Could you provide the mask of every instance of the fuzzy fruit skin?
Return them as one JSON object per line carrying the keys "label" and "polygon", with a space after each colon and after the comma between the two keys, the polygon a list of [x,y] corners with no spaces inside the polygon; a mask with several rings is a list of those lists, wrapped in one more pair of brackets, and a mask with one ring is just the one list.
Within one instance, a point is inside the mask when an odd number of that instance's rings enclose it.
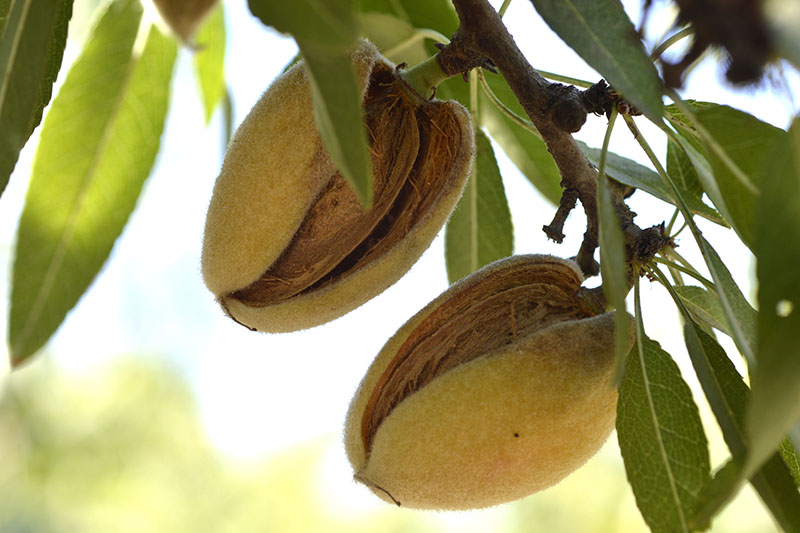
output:
{"label": "fuzzy fruit skin", "polygon": [[538,256],[518,256],[491,264],[455,284],[408,321],[388,342],[370,367],[349,409],[345,432],[345,445],[357,480],[362,481],[380,497],[392,503],[413,508],[451,510],[486,507],[518,499],[555,484],[594,455],[607,438],[615,424],[617,392],[612,383],[614,368],[613,313],[558,323],[449,370],[401,401],[380,424],[368,455],[361,434],[362,414],[385,368],[413,330],[454,293],[513,262],[535,260]]}
{"label": "fuzzy fruit skin", "polygon": [[[382,256],[337,281],[268,306],[249,306],[230,294],[255,282],[276,261],[295,235],[310,207],[335,172],[335,166],[325,150],[315,125],[308,77],[301,62],[291,68],[274,82],[251,111],[234,135],[215,186],[206,221],[202,258],[202,271],[205,283],[231,318],[252,329],[268,332],[287,332],[313,327],[335,319],[363,304],[393,284],[416,262],[444,224],[458,201],[471,168],[474,149],[469,113],[456,102],[440,103],[449,106],[465,135],[449,177],[440,190],[435,209],[429,210],[401,240]],[[362,86],[362,99],[372,70],[378,62],[386,63],[372,44],[365,40],[352,54],[355,70]]]}
{"label": "fuzzy fruit skin", "polygon": [[[335,167],[328,157],[321,157],[322,145],[315,123],[308,77],[302,63],[297,63],[275,80],[255,105],[235,132],[225,156],[220,174],[216,181],[206,220],[202,254],[202,274],[207,287],[216,295],[223,296],[247,285],[260,276],[278,257],[286,247],[301,224],[310,205],[325,185]],[[354,55],[354,62],[363,86],[378,57],[377,50],[371,45],[363,45]]]}

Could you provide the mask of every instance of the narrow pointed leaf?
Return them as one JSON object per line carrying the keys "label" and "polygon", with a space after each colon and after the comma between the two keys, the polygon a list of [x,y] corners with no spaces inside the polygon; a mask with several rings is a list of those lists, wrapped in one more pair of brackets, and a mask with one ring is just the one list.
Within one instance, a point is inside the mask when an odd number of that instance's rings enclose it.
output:
{"label": "narrow pointed leaf", "polygon": [[81,55],[72,68],[46,119],[34,165],[32,179],[18,233],[13,278],[9,332],[12,362],[18,364],[39,349],[54,332],[100,270],[130,214],[156,156],[167,108],[172,67],[177,53],[176,43],[152,28],[140,55],[132,53],[141,17],[140,3],[130,0],[110,3]]}
{"label": "narrow pointed leaf", "polygon": [[455,210],[447,224],[445,234],[445,254],[449,282],[453,283],[487,264],[512,254],[513,250],[513,230],[509,208],[502,181],[491,144],[487,136],[478,129],[476,136],[476,162],[463,194]]}
{"label": "narrow pointed leaf", "polygon": [[607,300],[617,311],[615,315],[615,355],[617,364],[616,379],[620,379],[624,367],[628,344],[630,323],[625,308],[625,299],[629,289],[627,282],[627,267],[625,263],[625,245],[620,222],[613,204],[606,176],[602,176],[598,181],[598,207],[600,262],[603,292]]}
{"label": "narrow pointed leaf", "polygon": [[679,297],[690,313],[693,319],[701,323],[710,326],[730,335],[730,330],[717,294],[701,287],[693,286],[675,286],[674,289]]}
{"label": "narrow pointed leaf", "polygon": [[795,465],[796,455],[789,450],[783,436],[787,433],[792,435],[798,416],[798,390],[800,381],[797,342],[798,322],[780,302],[798,297],[797,272],[800,214],[800,161],[797,154],[800,147],[800,129],[796,120],[787,136],[779,140],[768,162],[759,202],[756,248],[758,263],[760,313],[758,315],[758,357],[752,371],[752,397],[746,419],[749,453],[733,482],[712,491],[699,512],[700,520],[708,518],[731,499],[744,479],[751,477],[755,486],[757,473],[776,468],[777,449]]}
{"label": "narrow pointed leaf", "polygon": [[415,35],[416,30],[410,23],[396,16],[387,13],[369,12],[359,14],[359,23],[364,36],[377,46],[381,53],[391,61],[397,64],[405,62],[409,65],[414,65],[428,58],[428,54],[425,48],[423,39]]}
{"label": "narrow pointed leaf", "polygon": [[9,21],[11,8],[14,2],[13,0],[0,0],[0,38],[1,40]]}
{"label": "narrow pointed leaf", "polygon": [[361,103],[361,92],[350,57],[350,52],[357,45],[358,29],[353,0],[334,0],[323,2],[315,0],[303,0],[291,2],[275,2],[271,0],[249,0],[250,11],[264,23],[282,32],[289,33],[295,38],[308,70],[317,127],[325,147],[342,175],[358,195],[365,206],[371,205],[372,187],[371,162]]}
{"label": "narrow pointed leaf", "polygon": [[725,220],[715,208],[708,205],[703,201],[704,190],[700,181],[697,171],[685,151],[670,140],[667,146],[667,165],[666,169],[676,185],[683,194],[684,199],[692,212],[725,227],[730,227],[729,223]]}
{"label": "narrow pointed leaf", "polygon": [[697,505],[690,521],[691,531],[699,530],[703,531],[708,529],[714,516],[738,493],[744,481],[741,465],[731,458],[720,468],[715,472],[713,476],[703,488],[700,493]]}
{"label": "narrow pointed leaf", "polygon": [[0,5],[0,195],[3,191],[17,162],[19,152],[41,120],[44,107],[49,103],[53,85],[60,68],[66,41],[68,24],[72,11],[72,0],[1,0]]}
{"label": "narrow pointed leaf", "polygon": [[723,312],[728,324],[729,332],[737,347],[752,368],[756,363],[755,353],[756,352],[758,312],[747,301],[727,268],[715,250],[701,234],[697,239],[698,244],[707,266],[712,276]]}
{"label": "narrow pointed leaf", "polygon": [[416,28],[429,28],[448,36],[452,35],[458,27],[458,20],[452,2],[448,0],[361,0],[358,2],[361,12],[374,12],[391,14],[409,23]]}
{"label": "narrow pointed leaf", "polygon": [[[717,420],[722,430],[723,437],[737,462],[742,463],[748,452],[748,440],[745,427],[746,409],[751,396],[749,389],[720,345],[691,321],[691,317],[684,311],[687,321],[684,328],[686,344],[694,367]],[[800,496],[789,469],[779,453],[775,453],[751,476],[751,482],[778,523],[787,531],[800,531]]]}
{"label": "narrow pointed leaf", "polygon": [[[676,125],[676,129],[682,134],[677,136],[676,140],[670,139],[669,143],[676,151],[678,146],[689,163],[709,198],[725,222],[726,226],[730,227],[729,221],[731,217],[724,202],[718,185],[714,177],[712,168],[704,149],[697,138],[683,125]],[[688,207],[690,199],[684,199]]]}
{"label": "narrow pointed leaf", "polygon": [[710,470],[707,443],[698,412],[689,388],[682,378],[679,369],[668,353],[662,350],[657,342],[650,340],[640,331],[639,339],[629,355],[625,376],[621,385],[618,406],[617,433],[627,475],[639,508],[649,527],[656,532],[687,532],[692,530],[689,522],[701,489],[709,482]]}
{"label": "narrow pointed leaf", "polygon": [[785,463],[790,470],[796,486],[800,489],[800,457],[790,439],[786,438],[781,442],[780,451],[781,455]]}
{"label": "narrow pointed leaf", "polygon": [[648,57],[632,23],[618,0],[531,0],[536,9],[548,25],[591,66],[596,70],[635,107],[653,121],[660,122],[663,111],[662,94],[662,84],[655,67]]}
{"label": "narrow pointed leaf", "polygon": [[755,214],[759,188],[764,178],[765,164],[774,144],[785,132],[760,120],[749,114],[727,106],[712,106],[696,110],[696,118],[712,139],[703,138],[704,144],[725,209],[730,216],[729,221],[747,246],[753,249],[755,237]]}
{"label": "narrow pointed leaf", "polygon": [[196,41],[199,48],[195,53],[194,60],[194,67],[205,113],[205,120],[207,125],[216,108],[222,101],[226,92],[224,65],[225,57],[225,20],[223,4],[219,3],[214,9],[196,35]]}
{"label": "narrow pointed leaf", "polygon": [[[485,93],[481,92],[480,120],[508,157],[539,192],[554,205],[558,205],[562,193],[560,173],[544,142],[531,132],[521,126],[498,109]],[[508,108],[519,116],[525,118],[525,113],[502,77],[494,75],[487,75],[487,81],[496,97]]]}
{"label": "narrow pointed leaf", "polygon": [[223,150],[225,150],[229,144],[233,133],[233,102],[230,88],[226,85],[223,101],[223,117],[222,126]]}
{"label": "narrow pointed leaf", "polygon": [[[632,160],[609,151],[606,171],[610,177],[619,182],[639,189],[673,205],[677,205],[677,202],[658,174],[654,171]],[[727,226],[726,222],[715,209],[704,204],[700,199],[702,195],[702,190],[699,191],[699,195],[693,190],[687,190],[682,182],[672,178],[692,213],[702,216],[719,224]],[[578,140],[580,148],[595,166],[599,165],[601,149],[593,148]]]}
{"label": "narrow pointed leaf", "polygon": [[[757,274],[759,282],[758,300],[759,304],[757,364],[752,374],[753,398],[749,415],[749,428],[753,451],[747,466],[748,470],[753,469],[777,447],[788,432],[800,422],[800,276],[800,154],[800,119],[795,119],[787,136],[779,141],[767,167],[758,205],[758,223],[756,237]],[[800,448],[800,442],[794,441],[795,446]]]}

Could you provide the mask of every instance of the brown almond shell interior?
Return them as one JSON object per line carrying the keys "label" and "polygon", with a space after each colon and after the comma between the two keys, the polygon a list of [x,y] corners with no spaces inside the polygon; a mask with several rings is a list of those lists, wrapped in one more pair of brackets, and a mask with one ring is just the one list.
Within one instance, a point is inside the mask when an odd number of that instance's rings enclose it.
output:
{"label": "brown almond shell interior", "polygon": [[361,422],[361,436],[368,456],[379,425],[405,398],[421,389],[437,377],[469,361],[493,352],[558,322],[587,318],[596,315],[582,299],[576,297],[582,281],[579,275],[568,266],[559,262],[539,261],[512,263],[509,267],[496,270],[477,283],[465,285],[464,290],[456,290],[434,310],[412,331],[379,377],[365,408]]}
{"label": "brown almond shell interior", "polygon": [[357,196],[338,171],[333,174],[325,187],[311,206],[291,242],[269,269],[250,285],[233,293],[234,297],[251,306],[263,306],[290,298],[317,282],[330,272],[362,242],[366,239],[392,207],[414,164],[419,148],[419,137],[413,107],[395,82],[393,70],[383,64],[378,64],[371,76],[364,105],[373,163],[373,205],[370,210],[364,211]]}
{"label": "brown almond shell interior", "polygon": [[360,201],[338,171],[312,205],[290,244],[262,276],[246,287],[229,295],[252,307],[264,307],[325,286],[368,264],[400,241],[429,210],[435,207],[441,189],[458,155],[458,149],[466,132],[449,103],[435,101],[419,101],[411,96],[392,68],[380,62],[372,72],[364,104],[373,165],[373,207],[366,211],[361,207]]}

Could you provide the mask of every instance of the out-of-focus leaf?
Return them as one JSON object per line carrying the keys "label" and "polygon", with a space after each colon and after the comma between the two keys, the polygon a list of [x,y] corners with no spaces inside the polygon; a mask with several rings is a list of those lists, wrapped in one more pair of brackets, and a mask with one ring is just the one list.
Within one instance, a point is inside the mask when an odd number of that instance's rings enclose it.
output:
{"label": "out-of-focus leaf", "polygon": [[466,107],[470,107],[469,91],[468,84],[459,76],[455,76],[439,84],[437,88],[436,97],[445,100],[456,100]]}
{"label": "out-of-focus leaf", "polygon": [[[750,395],[749,389],[720,345],[693,322],[687,310],[683,308],[686,320],[684,331],[686,345],[701,384],[723,433],[723,437],[736,461],[741,465],[748,452],[747,437],[745,427],[745,418]],[[775,452],[751,478],[751,482],[779,524],[787,531],[800,530],[800,495],[795,485],[790,471],[779,454]]]}
{"label": "out-of-focus leaf", "polygon": [[[778,141],[766,167],[758,205],[756,236],[757,275],[759,282],[758,300],[759,304],[757,365],[752,373],[753,398],[748,419],[752,450],[747,466],[748,472],[756,467],[778,446],[790,429],[800,422],[800,128],[800,119],[795,119],[788,134]],[[800,442],[793,442],[797,448]]]}
{"label": "out-of-focus leaf", "polygon": [[250,11],[264,23],[282,32],[289,33],[295,38],[308,70],[316,123],[324,145],[342,175],[367,207],[372,203],[372,170],[361,102],[361,90],[349,55],[357,43],[358,29],[354,0],[331,0],[324,2],[313,0],[298,0],[291,2],[277,2],[270,0],[248,0]]}
{"label": "out-of-focus leaf", "polygon": [[[376,12],[389,14],[409,23],[414,28],[425,28],[434,30],[445,36],[450,36],[457,30],[459,22],[451,0],[360,0],[359,3],[362,13]],[[467,84],[458,76],[442,82],[437,88],[436,97],[445,100],[454,99],[466,106],[470,105]],[[429,57],[438,52],[433,43],[428,41],[423,45]]]}
{"label": "out-of-focus leaf", "polygon": [[225,19],[223,5],[221,1],[213,10],[197,34],[196,41],[199,49],[194,56],[194,62],[195,72],[204,106],[206,125],[210,120],[211,116],[224,97],[226,91],[224,66],[225,56]]}
{"label": "out-of-focus leaf", "polygon": [[628,478],[641,513],[652,530],[666,532],[691,531],[690,522],[701,489],[709,482],[710,470],[707,443],[697,408],[677,366],[668,353],[662,350],[658,343],[647,338],[641,330],[636,344],[629,355],[625,376],[621,384],[618,405],[617,430],[619,442]]}
{"label": "out-of-focus leaf", "polygon": [[691,531],[708,529],[712,519],[738,491],[743,483],[743,479],[740,474],[741,470],[740,464],[731,459],[726,462],[714,475],[702,489],[699,495],[697,504],[690,521]]}
{"label": "out-of-focus leaf", "polygon": [[226,86],[223,101],[223,122],[222,126],[223,130],[223,150],[226,149],[230,142],[233,132],[233,100],[232,100],[230,88]]}
{"label": "out-of-focus leaf", "polygon": [[374,12],[390,14],[409,23],[416,28],[429,28],[448,36],[455,32],[458,26],[458,19],[450,0],[360,0],[358,4],[362,12]]}
{"label": "out-of-focus leaf", "polygon": [[13,3],[12,0],[0,0],[0,40],[2,38],[10,17],[10,13],[11,9]]}
{"label": "out-of-focus leaf", "polygon": [[729,335],[729,327],[717,294],[701,287],[693,286],[675,286],[674,289],[682,301],[686,306],[692,317],[699,322],[717,329]]}
{"label": "out-of-focus leaf", "polygon": [[701,136],[714,174],[714,178],[721,197],[716,200],[712,197],[712,201],[722,201],[729,216],[728,220],[746,245],[753,249],[755,237],[755,214],[759,188],[764,178],[765,164],[774,144],[785,132],[758,119],[747,113],[725,106],[712,106],[696,110],[695,116],[702,126],[710,135],[711,139]]}
{"label": "out-of-focus leaf", "polygon": [[414,65],[428,58],[423,39],[413,39],[416,30],[410,23],[391,14],[375,12],[359,14],[360,27],[365,37],[378,47],[382,54],[392,61],[398,64],[403,63]]}
{"label": "out-of-focus leaf", "polygon": [[17,365],[39,349],[53,333],[98,273],[134,207],[157,153],[168,103],[170,81],[177,48],[176,43],[152,27],[140,56],[132,53],[141,17],[141,5],[134,0],[124,0],[109,4],[81,55],[72,68],[45,121],[33,169],[33,176],[19,227],[13,276],[9,332],[12,362]]}
{"label": "out-of-focus leaf", "polygon": [[1,0],[0,5],[0,195],[3,191],[17,162],[19,152],[41,120],[44,107],[49,103],[53,85],[61,65],[67,34],[68,23],[72,13],[72,0]]}
{"label": "out-of-focus leaf", "polygon": [[354,0],[330,0],[323,2],[316,0],[296,0],[292,2],[275,2],[267,0],[248,0],[249,10],[265,24],[273,27],[280,32],[291,34],[298,42],[313,43],[319,46],[335,48],[340,53],[348,53],[357,39],[358,34]]}
{"label": "out-of-focus leaf", "polygon": [[[541,194],[553,204],[558,205],[561,196],[560,173],[552,157],[543,141],[505,115],[491,100],[485,93],[481,90],[480,121],[486,127],[493,138],[522,173]],[[494,95],[506,106],[520,117],[527,116],[503,78],[496,75],[487,75],[486,79]]]}
{"label": "out-of-focus leaf", "polygon": [[513,228],[509,209],[501,177],[490,141],[479,129],[476,133],[476,161],[462,197],[447,224],[445,234],[445,256],[449,282],[453,283],[491,262],[513,254]]}
{"label": "out-of-focus leaf", "polygon": [[[677,205],[677,203],[659,175],[652,170],[632,160],[609,151],[607,163],[607,172],[610,177],[619,182],[642,190],[666,202]],[[673,176],[676,187],[679,187],[679,192],[686,202],[691,212],[697,214],[722,225],[728,226],[716,210],[704,204],[701,199],[702,189],[699,196],[692,191],[684,189],[682,181],[676,181]],[[587,157],[595,166],[599,166],[600,149],[590,147],[581,141],[576,141]]]}
{"label": "out-of-focus leaf", "polygon": [[764,12],[766,21],[769,28],[771,41],[776,52],[791,62],[796,68],[800,68],[800,31],[800,7],[795,0],[772,0],[764,4]]}
{"label": "out-of-focus leaf", "polygon": [[660,122],[663,111],[662,95],[663,87],[655,67],[648,57],[633,25],[626,14],[619,0],[531,0],[536,9],[548,25],[559,36],[606,79],[611,86],[622,94],[626,100],[655,122]]}

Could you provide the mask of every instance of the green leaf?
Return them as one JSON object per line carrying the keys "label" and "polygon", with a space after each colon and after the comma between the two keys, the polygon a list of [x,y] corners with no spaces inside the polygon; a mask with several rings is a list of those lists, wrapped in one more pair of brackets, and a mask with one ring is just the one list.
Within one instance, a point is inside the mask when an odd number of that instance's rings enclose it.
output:
{"label": "green leaf", "polygon": [[[750,396],[749,389],[720,345],[693,322],[684,307],[684,315],[687,320],[684,331],[687,348],[701,384],[723,433],[723,437],[737,463],[741,464],[748,452],[748,443],[745,427],[746,411]],[[800,495],[795,485],[790,471],[778,453],[774,453],[751,478],[751,482],[777,521],[787,531],[800,531]],[[738,490],[732,487],[731,497]]]}
{"label": "green leaf", "polygon": [[[750,365],[755,365],[754,352],[754,346],[756,338],[756,326],[757,314],[746,300],[730,274],[727,268],[713,248],[704,237],[696,225],[683,197],[670,176],[665,172],[647,144],[640,137],[640,141],[651,160],[657,168],[665,181],[672,190],[678,205],[696,241],[714,281],[714,286],[719,297],[722,308],[729,325],[731,335],[740,351],[745,357]],[[672,135],[687,152],[690,158],[695,157],[691,154],[696,152],[691,143],[679,135]],[[632,121],[629,116],[625,119]]]}
{"label": "green leaf", "polygon": [[[685,151],[678,146],[672,140],[668,140],[667,151],[667,165],[666,170],[681,193],[692,213],[699,215],[720,225],[730,227],[728,222],[723,218],[717,210],[703,202],[704,190],[700,181],[697,171]],[[675,205],[675,200],[668,200]]]}
{"label": "green leaf", "polygon": [[415,35],[416,31],[410,23],[391,14],[374,12],[359,14],[359,20],[360,26],[365,37],[375,44],[385,57],[396,64],[405,63],[412,66],[428,58],[428,54],[425,48],[423,40]]}
{"label": "green leaf", "polygon": [[316,123],[323,143],[340,172],[361,199],[365,207],[371,206],[372,197],[372,176],[371,161],[361,102],[361,89],[349,55],[357,43],[358,31],[353,0],[332,0],[324,2],[317,0],[300,0],[293,2],[276,2],[269,0],[248,0],[250,11],[264,23],[274,27],[279,31],[292,34],[305,60],[309,76]]}
{"label": "green leaf", "polygon": [[646,54],[645,50],[619,0],[531,0],[536,9],[548,25],[591,66],[603,76],[611,86],[622,94],[627,101],[655,122],[660,122],[663,113],[662,84],[655,67]]}
{"label": "green leaf", "polygon": [[709,138],[701,134],[720,196],[717,200],[712,197],[715,204],[720,200],[724,205],[724,210],[729,216],[728,220],[746,245],[753,249],[755,237],[755,218],[758,190],[764,178],[765,164],[774,144],[785,132],[746,113],[727,106],[711,106],[696,110],[695,115],[701,126],[708,132]]}
{"label": "green leaf", "polygon": [[13,2],[12,0],[0,0],[0,39],[1,41],[7,25],[10,17],[10,13]]}
{"label": "green leaf", "polygon": [[603,293],[610,305],[616,309],[615,318],[615,340],[616,380],[621,379],[629,343],[629,319],[625,309],[625,299],[629,290],[627,268],[625,261],[625,244],[620,222],[615,209],[609,188],[607,175],[600,173],[598,181],[598,207],[600,262]]}
{"label": "green leaf", "polygon": [[701,287],[693,286],[675,286],[674,289],[679,297],[690,313],[692,318],[700,323],[710,326],[730,335],[730,331],[719,298],[717,294]]}
{"label": "green leaf", "polygon": [[269,0],[248,0],[250,11],[265,24],[273,27],[280,32],[292,34],[298,43],[312,43],[322,47],[334,48],[340,54],[348,54],[358,37],[354,0],[296,0],[292,2],[276,2]]}
{"label": "green leaf", "polygon": [[697,506],[690,521],[691,530],[705,530],[709,528],[712,519],[739,490],[743,482],[741,475],[741,466],[733,460],[729,460],[720,468],[703,488],[700,493]]}
{"label": "green leaf", "polygon": [[49,103],[53,84],[60,69],[66,40],[68,23],[72,13],[72,0],[1,0],[0,5],[0,195],[4,191],[10,175],[16,164],[19,152],[41,120],[44,107]]}
{"label": "green leaf", "polygon": [[[508,117],[498,108],[485,93],[481,90],[480,111],[480,120],[508,157],[539,192],[554,205],[558,205],[562,190],[560,185],[561,179],[560,173],[552,157],[543,141]],[[495,96],[512,111],[522,118],[527,116],[505,81],[501,76],[487,75],[487,81]]]}
{"label": "green leaf", "polygon": [[652,530],[670,532],[691,530],[689,521],[698,500],[698,493],[709,481],[710,471],[707,443],[698,412],[689,388],[682,378],[679,369],[668,353],[662,350],[658,343],[648,338],[640,331],[639,337],[629,356],[625,375],[619,393],[617,425],[618,438],[628,478],[641,513]]}
{"label": "green leaf", "polygon": [[230,143],[232,137],[234,124],[233,123],[233,102],[230,88],[226,85],[223,101],[223,119],[222,123],[223,145],[223,152]]}
{"label": "green leaf", "polygon": [[[677,205],[677,202],[659,175],[654,171],[632,160],[609,151],[607,163],[607,172],[610,177],[619,182],[642,190],[670,204]],[[727,226],[725,221],[716,210],[706,205],[701,201],[702,189],[698,195],[693,191],[684,189],[681,181],[676,181],[675,185],[679,188],[679,192],[686,202],[691,212],[702,216],[719,224]],[[579,146],[586,156],[595,166],[599,166],[600,149],[590,147],[581,141],[577,141]]]}
{"label": "green leaf", "polygon": [[219,3],[212,11],[209,16],[196,35],[198,50],[194,56],[194,68],[204,107],[206,125],[210,120],[213,112],[223,99],[226,91],[224,66],[225,56],[225,20],[223,4]]}
{"label": "green leaf", "polygon": [[324,47],[300,45],[300,49],[305,59],[309,74],[316,123],[323,143],[337,167],[350,185],[357,193],[365,207],[371,206],[372,198],[372,171],[361,98],[361,92],[349,54],[342,55],[331,53]]}
{"label": "green leaf", "polygon": [[512,254],[513,250],[513,230],[511,217],[501,177],[490,141],[484,133],[478,130],[476,134],[476,162],[468,181],[464,192],[447,224],[445,234],[445,253],[449,282],[453,283],[492,262]]}
{"label": "green leaf", "polygon": [[800,422],[800,284],[798,274],[800,270],[800,119],[795,119],[788,134],[779,140],[766,166],[758,206],[756,237],[757,274],[759,282],[758,300],[759,306],[757,364],[752,373],[753,398],[749,415],[749,427],[753,452],[747,464],[748,470],[753,469],[777,447],[791,428]]}
{"label": "green leaf", "polygon": [[782,441],[780,448],[780,453],[785,463],[790,470],[796,486],[800,488],[800,459],[795,448],[792,444],[791,440],[787,438]]}
{"label": "green leaf", "polygon": [[[680,148],[706,193],[718,210],[726,226],[730,226],[729,222],[731,217],[724,203],[717,183],[714,177],[711,165],[699,139],[692,134],[690,129],[682,125],[676,125],[676,129],[682,134],[668,140],[668,155],[670,145],[677,152],[676,142]],[[688,208],[689,199],[684,199]],[[681,178],[680,173],[676,177]]]}
{"label": "green leaf", "polygon": [[697,235],[697,242],[710,273],[711,273],[723,312],[728,324],[729,333],[736,345],[751,367],[755,366],[755,350],[757,338],[757,329],[758,313],[747,301],[722,260],[714,249],[702,235]]}
{"label": "green leaf", "polygon": [[13,275],[9,332],[12,362],[16,366],[44,345],[99,272],[134,207],[157,153],[168,103],[170,79],[177,50],[176,43],[152,27],[140,56],[133,53],[142,11],[139,3],[132,0],[112,2],[99,21],[86,47],[70,71],[45,121],[34,165],[31,183],[19,227]]}
{"label": "green leaf", "polygon": [[416,28],[430,28],[448,36],[454,33],[458,26],[458,19],[450,0],[360,0],[359,7],[362,12],[375,12],[391,14],[409,23]]}

